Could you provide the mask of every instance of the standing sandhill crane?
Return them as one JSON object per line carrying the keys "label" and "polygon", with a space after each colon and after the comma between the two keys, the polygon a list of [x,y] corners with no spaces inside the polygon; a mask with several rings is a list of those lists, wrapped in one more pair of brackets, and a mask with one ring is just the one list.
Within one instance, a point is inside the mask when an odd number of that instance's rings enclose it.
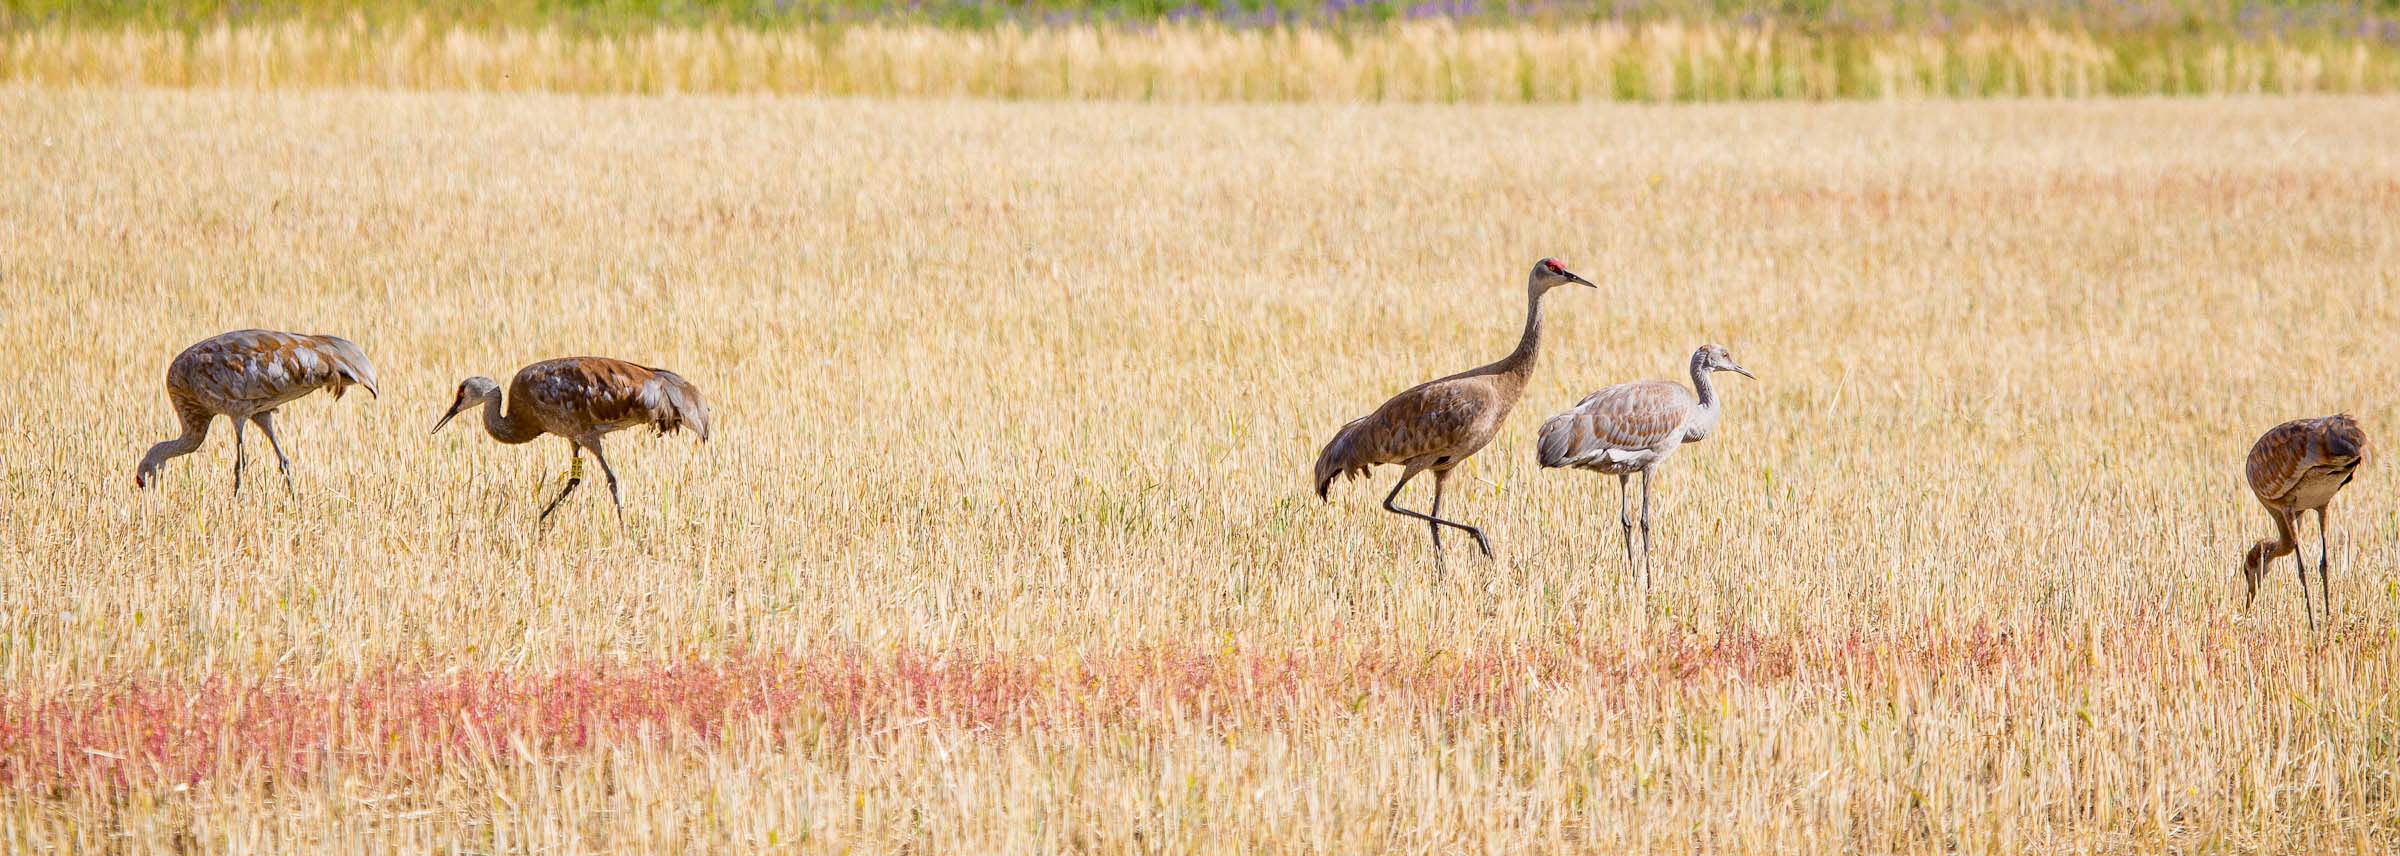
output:
{"label": "standing sandhill crane", "polygon": [[1613,385],[1590,395],[1574,407],[1547,420],[1539,429],[1538,460],[1543,468],[1575,467],[1618,476],[1620,487],[1620,518],[1628,563],[1632,564],[1632,518],[1627,507],[1627,481],[1632,473],[1642,474],[1643,490],[1640,524],[1642,535],[1641,575],[1646,589],[1649,584],[1652,471],[1682,444],[1698,442],[1713,434],[1722,412],[1709,375],[1717,371],[1732,371],[1755,380],[1755,376],[1734,361],[1722,345],[1709,344],[1696,349],[1689,364],[1694,392],[1665,379]]}
{"label": "standing sandhill crane", "polygon": [[2351,480],[2370,454],[2366,436],[2355,420],[2345,413],[2332,416],[2293,420],[2274,427],[2255,442],[2246,461],[2247,482],[2276,525],[2277,537],[2258,541],[2245,555],[2243,570],[2247,586],[2246,611],[2254,601],[2258,583],[2273,560],[2293,553],[2305,607],[2312,631],[2315,625],[2306,594],[2306,566],[2304,554],[2298,551],[2299,518],[2305,511],[2316,511],[2320,532],[2319,581],[2329,620],[2332,616],[2326,568],[2325,529],[2326,509],[2334,495]]}
{"label": "standing sandhill crane", "polygon": [[168,460],[198,450],[216,415],[230,419],[235,435],[234,492],[239,493],[245,460],[243,423],[254,422],[268,438],[289,491],[293,491],[287,460],[273,428],[272,417],[279,406],[323,388],[338,399],[350,384],[357,384],[376,397],[377,383],[373,367],[358,346],[340,337],[248,329],[224,333],[189,346],[170,363],[166,379],[167,393],[184,430],[181,436],[152,445],[140,462],[134,479],[138,489],[153,484],[156,469]]}
{"label": "standing sandhill crane", "polygon": [[[1443,488],[1451,470],[1489,443],[1521,396],[1539,351],[1542,298],[1552,288],[1569,283],[1597,286],[1566,269],[1558,260],[1539,260],[1529,275],[1527,317],[1519,344],[1513,352],[1497,362],[1414,386],[1394,396],[1369,415],[1347,423],[1322,450],[1313,471],[1319,497],[1329,500],[1329,488],[1337,477],[1365,478],[1376,465],[1397,464],[1404,468],[1399,480],[1383,503],[1384,510],[1428,522],[1437,563],[1441,556],[1441,527],[1450,526],[1469,533],[1487,558],[1493,553],[1479,528],[1440,518]],[[1420,513],[1396,506],[1397,493],[1415,476],[1430,469],[1436,480],[1431,514]]]}
{"label": "standing sandhill crane", "polygon": [[709,436],[708,412],[696,387],[673,372],[604,357],[570,357],[541,361],[522,368],[512,379],[505,411],[499,384],[483,376],[470,377],[459,385],[453,404],[433,429],[436,433],[462,411],[481,404],[485,431],[504,444],[522,444],[549,433],[569,440],[572,455],[570,475],[563,489],[540,513],[543,522],[582,480],[582,453],[588,450],[603,470],[620,525],[623,519],[617,479],[603,453],[601,441],[606,433],[647,424],[663,435],[689,425],[705,443]]}

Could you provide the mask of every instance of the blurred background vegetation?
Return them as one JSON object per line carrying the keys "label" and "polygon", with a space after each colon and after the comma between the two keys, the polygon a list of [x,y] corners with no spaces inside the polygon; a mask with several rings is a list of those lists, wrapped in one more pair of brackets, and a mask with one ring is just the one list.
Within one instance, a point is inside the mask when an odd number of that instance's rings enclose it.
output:
{"label": "blurred background vegetation", "polygon": [[2378,93],[2400,91],[2400,0],[2349,2],[2178,0],[1960,2],[1956,0],[1214,0],[507,0],[430,4],[385,0],[0,0],[0,80],[59,85],[267,88],[332,87],[592,92],[758,92],[832,95],[1230,101],[1573,101]]}
{"label": "blurred background vegetation", "polygon": [[659,27],[729,26],[771,28],[869,21],[971,27],[1007,24],[1124,23],[1201,20],[1235,26],[1353,26],[1432,17],[1470,23],[1674,21],[1768,25],[1811,32],[1909,32],[1939,34],[1967,27],[2038,25],[2118,36],[2219,36],[2263,39],[2313,37],[2400,42],[2400,0],[2105,0],[2096,3],[2065,0],[1882,0],[1442,0],[923,0],[478,0],[452,3],[358,0],[0,0],[0,27],[139,25],[196,30],[221,25],[297,21],[391,24],[413,21],[464,27],[552,27],[593,35]]}

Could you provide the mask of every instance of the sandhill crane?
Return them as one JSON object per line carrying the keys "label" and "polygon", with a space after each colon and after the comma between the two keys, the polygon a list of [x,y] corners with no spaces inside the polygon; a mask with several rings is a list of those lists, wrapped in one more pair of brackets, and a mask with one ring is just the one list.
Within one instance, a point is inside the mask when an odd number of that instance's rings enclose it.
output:
{"label": "sandhill crane", "polygon": [[168,460],[198,450],[216,415],[231,420],[235,434],[234,492],[239,493],[245,459],[244,421],[254,422],[268,438],[289,491],[294,491],[286,457],[274,431],[272,417],[279,406],[323,388],[338,399],[349,385],[357,384],[376,397],[377,384],[373,367],[358,346],[340,337],[248,329],[225,333],[191,345],[170,362],[166,379],[167,394],[184,430],[181,436],[153,445],[141,459],[135,477],[136,488],[145,488],[154,482],[156,469]]}
{"label": "sandhill crane", "polygon": [[2334,495],[2351,480],[2370,454],[2366,436],[2355,420],[2345,413],[2332,416],[2300,419],[2280,424],[2260,437],[2249,453],[2245,468],[2248,483],[2276,526],[2277,537],[2258,541],[2245,555],[2243,569],[2247,590],[2245,611],[2254,603],[2258,582],[2274,559],[2293,553],[2305,609],[2312,631],[2315,625],[2306,594],[2306,562],[2298,547],[2299,517],[2305,512],[2315,510],[2320,528],[2319,582],[2330,622],[2331,614],[2330,593],[2327,583],[2325,536],[2326,509]]}
{"label": "sandhill crane", "polygon": [[[1476,527],[1440,518],[1443,488],[1451,470],[1489,443],[1521,396],[1537,357],[1540,339],[1542,298],[1552,288],[1569,283],[1597,286],[1566,269],[1557,259],[1540,260],[1529,274],[1527,316],[1519,344],[1513,352],[1497,362],[1414,386],[1396,395],[1367,416],[1348,422],[1322,450],[1313,472],[1319,497],[1329,501],[1329,488],[1337,477],[1366,477],[1376,465],[1398,464],[1404,471],[1382,505],[1386,511],[1427,521],[1437,562],[1441,556],[1441,527],[1448,526],[1468,532],[1486,557],[1493,555],[1485,535]],[[1429,469],[1436,479],[1431,513],[1420,513],[1396,506],[1395,498],[1411,479]]]}
{"label": "sandhill crane", "polygon": [[1718,371],[1730,371],[1755,379],[1754,375],[1734,361],[1722,345],[1709,344],[1696,349],[1689,364],[1693,390],[1663,379],[1614,385],[1589,395],[1574,407],[1547,420],[1540,428],[1537,455],[1543,468],[1575,467],[1618,476],[1620,487],[1620,519],[1628,564],[1632,564],[1632,518],[1627,507],[1627,481],[1634,472],[1642,475],[1643,490],[1640,526],[1642,533],[1641,575],[1646,588],[1649,583],[1652,471],[1682,444],[1699,442],[1712,434],[1723,412],[1709,376]]}
{"label": "sandhill crane", "polygon": [[523,444],[550,433],[570,441],[571,470],[564,488],[539,514],[543,522],[582,481],[582,453],[588,450],[603,470],[620,525],[623,519],[617,479],[603,453],[601,440],[608,432],[647,424],[663,435],[688,426],[705,442],[709,437],[708,412],[696,387],[671,371],[603,357],[569,357],[542,361],[523,367],[511,380],[505,411],[499,384],[484,376],[470,377],[459,385],[453,405],[434,427],[435,433],[461,412],[481,404],[486,433],[504,444]]}

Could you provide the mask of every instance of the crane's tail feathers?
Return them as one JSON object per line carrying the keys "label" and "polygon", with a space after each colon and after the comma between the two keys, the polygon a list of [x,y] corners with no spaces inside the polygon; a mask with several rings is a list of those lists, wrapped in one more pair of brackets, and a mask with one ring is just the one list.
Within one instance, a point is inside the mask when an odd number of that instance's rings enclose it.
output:
{"label": "crane's tail feathers", "polygon": [[687,427],[696,432],[703,443],[709,439],[709,417],[707,409],[697,388],[673,372],[655,369],[656,375],[642,390],[640,398],[643,405],[650,413],[652,426],[662,435]]}
{"label": "crane's tail feathers", "polygon": [[2335,457],[2365,459],[2369,453],[2369,445],[2363,431],[2348,414],[2338,414],[2332,430],[2328,432],[2326,447],[2327,453]]}
{"label": "crane's tail feathers", "polygon": [[1536,450],[1539,465],[1544,468],[1554,468],[1568,466],[1575,455],[1576,412],[1570,411],[1551,417],[1540,426]]}
{"label": "crane's tail feathers", "polygon": [[346,370],[341,373],[347,380],[360,386],[373,398],[379,398],[379,392],[371,372],[363,374],[355,374]]}
{"label": "crane's tail feathers", "polygon": [[349,384],[361,385],[372,397],[380,398],[375,369],[362,350],[352,342],[337,336],[322,335],[316,337],[317,353],[331,363],[334,377],[328,385],[332,395],[338,400]]}

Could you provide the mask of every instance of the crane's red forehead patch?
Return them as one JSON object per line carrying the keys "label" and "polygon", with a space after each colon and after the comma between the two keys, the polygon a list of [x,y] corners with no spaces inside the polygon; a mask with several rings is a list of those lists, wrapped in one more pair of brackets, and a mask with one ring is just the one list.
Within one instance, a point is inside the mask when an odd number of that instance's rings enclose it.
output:
{"label": "crane's red forehead patch", "polygon": [[1556,259],[1544,259],[1542,263],[1547,269],[1553,272],[1563,272],[1563,267]]}

